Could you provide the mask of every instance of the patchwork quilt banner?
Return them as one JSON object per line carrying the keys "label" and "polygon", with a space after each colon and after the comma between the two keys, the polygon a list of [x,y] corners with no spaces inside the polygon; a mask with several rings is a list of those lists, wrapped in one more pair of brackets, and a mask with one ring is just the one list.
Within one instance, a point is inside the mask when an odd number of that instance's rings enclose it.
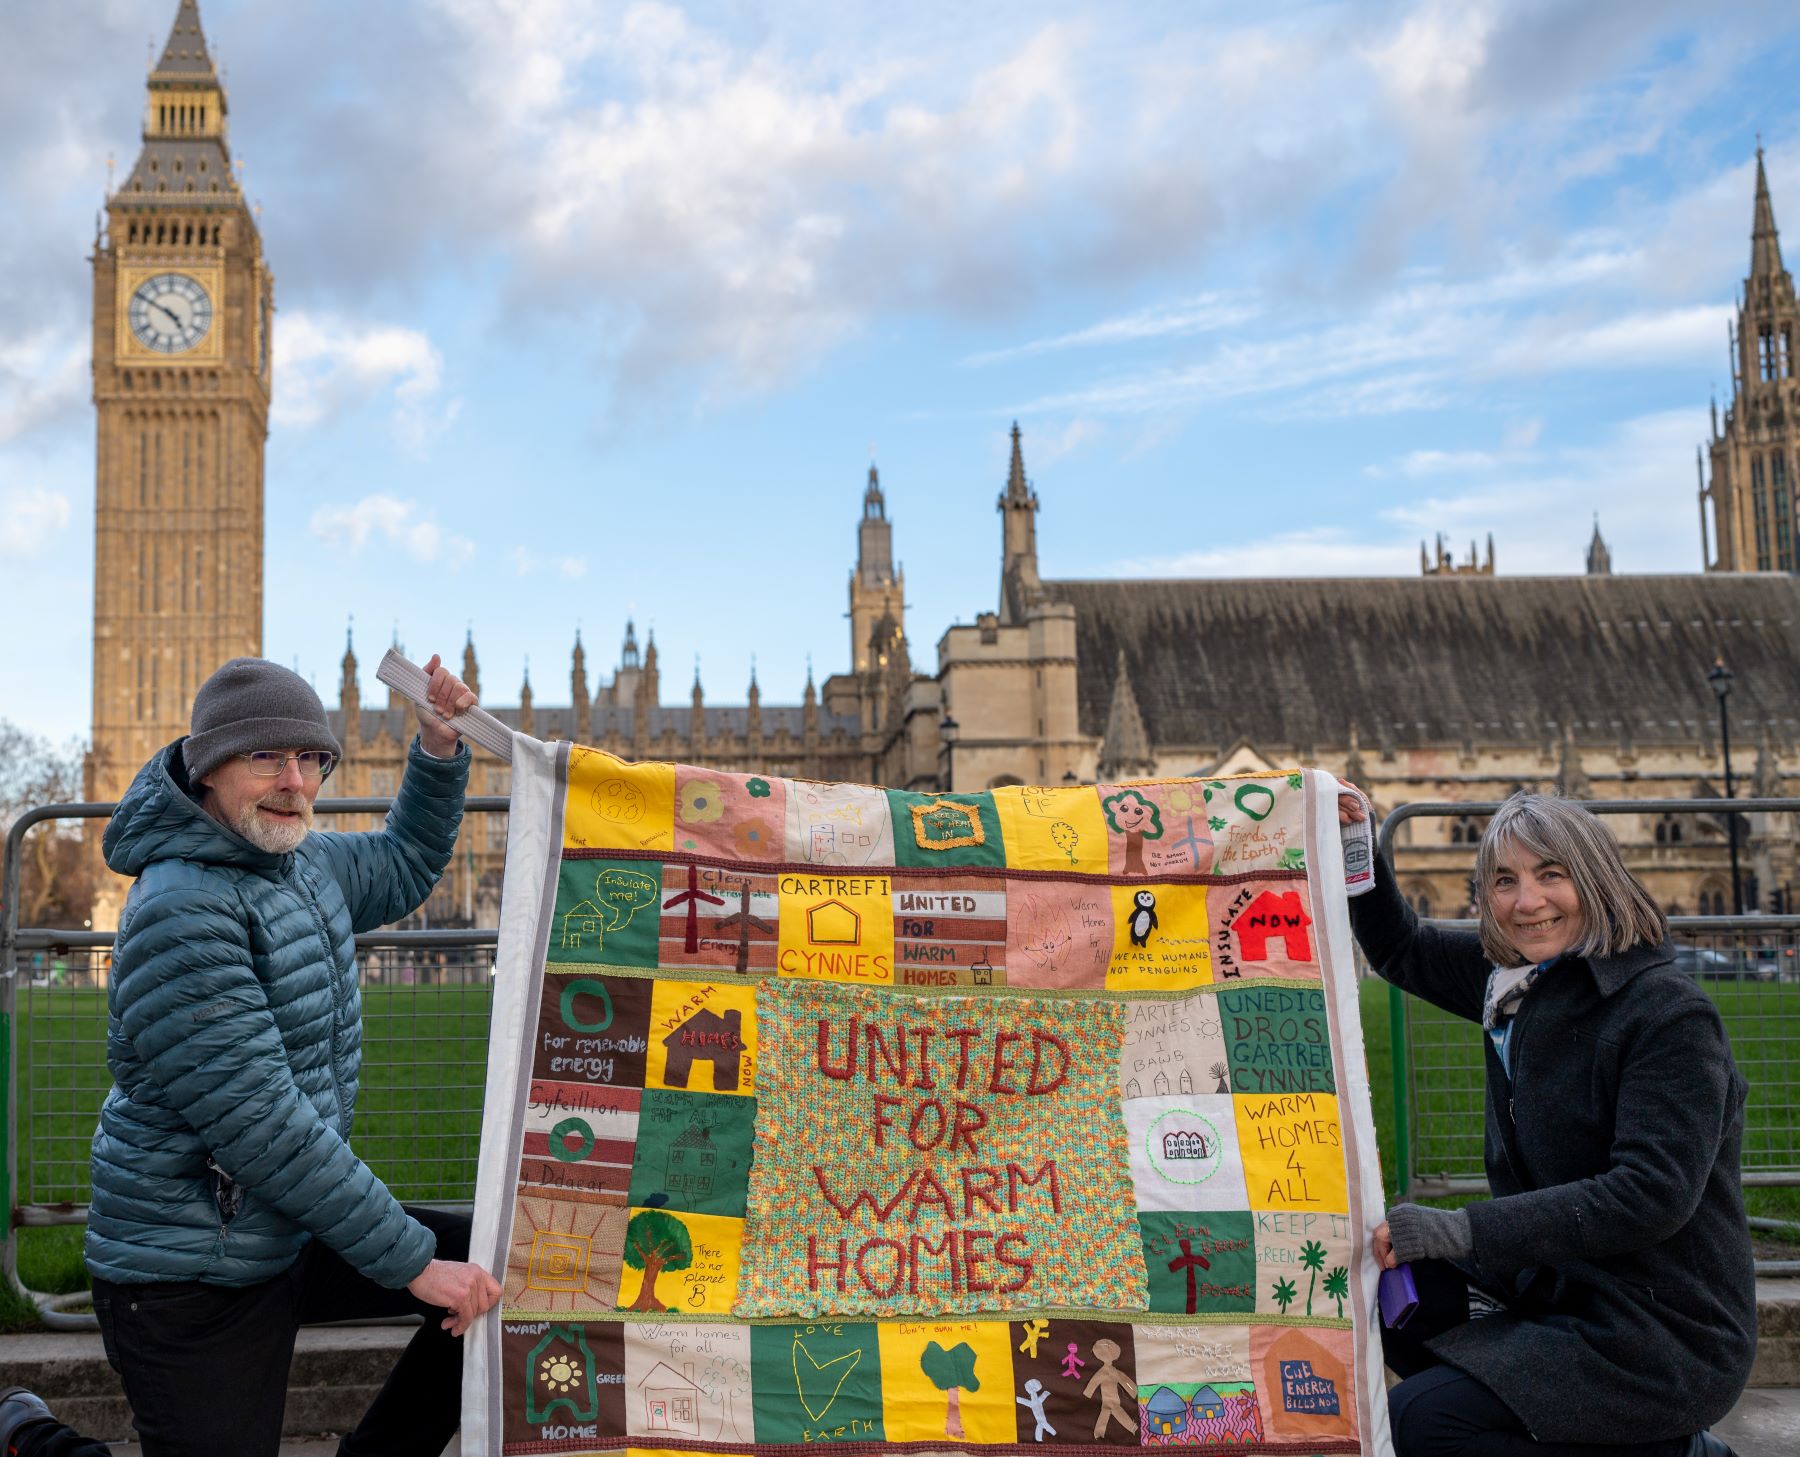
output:
{"label": "patchwork quilt banner", "polygon": [[1383,1209],[1356,997],[1334,779],[1320,772],[927,795],[618,759],[595,749],[518,737],[472,1256],[502,1273],[502,1305],[469,1335],[462,1450],[488,1454],[983,1450],[1089,1452],[1180,1446],[1298,1454],[1390,1451],[1368,1233]]}

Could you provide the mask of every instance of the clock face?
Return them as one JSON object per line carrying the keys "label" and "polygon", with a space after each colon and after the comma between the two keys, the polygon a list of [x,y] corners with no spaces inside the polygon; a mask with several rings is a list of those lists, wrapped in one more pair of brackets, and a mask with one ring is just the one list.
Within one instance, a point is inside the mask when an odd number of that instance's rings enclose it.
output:
{"label": "clock face", "polygon": [[201,284],[190,276],[172,272],[157,275],[145,281],[133,292],[129,305],[129,323],[135,337],[147,348],[166,354],[176,354],[191,349],[206,336],[211,326],[213,310],[212,301]]}

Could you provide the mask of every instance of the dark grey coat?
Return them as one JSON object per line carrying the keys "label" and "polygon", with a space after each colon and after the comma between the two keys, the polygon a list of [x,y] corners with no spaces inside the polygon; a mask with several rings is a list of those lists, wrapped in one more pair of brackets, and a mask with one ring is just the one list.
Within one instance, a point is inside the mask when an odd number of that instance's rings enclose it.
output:
{"label": "dark grey coat", "polygon": [[[1512,1310],[1454,1328],[1429,1342],[1430,1350],[1499,1394],[1539,1441],[1633,1444],[1693,1433],[1724,1417],[1744,1389],[1756,1347],[1753,1260],[1740,1185],[1740,1152],[1746,1084],[1736,1070],[1721,1019],[1707,996],[1672,966],[1672,948],[1666,945],[1605,958],[1564,960],[1539,979],[1525,997],[1513,1027],[1511,1083],[1489,1039],[1480,1033],[1486,1064],[1485,1164],[1494,1199],[1468,1206],[1481,1281],[1508,1295]],[[1375,890],[1351,902],[1354,933],[1372,965],[1385,980],[1478,1024],[1490,965],[1475,934],[1421,926],[1381,863]]]}

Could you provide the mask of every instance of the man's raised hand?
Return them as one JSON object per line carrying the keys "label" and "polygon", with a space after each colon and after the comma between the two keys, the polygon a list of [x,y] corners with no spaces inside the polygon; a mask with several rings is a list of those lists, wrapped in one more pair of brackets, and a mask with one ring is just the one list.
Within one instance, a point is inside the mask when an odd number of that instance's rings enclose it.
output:
{"label": "man's raised hand", "polygon": [[476,705],[476,694],[444,667],[439,655],[434,654],[424,668],[428,681],[426,689],[427,704],[416,708],[421,743],[427,752],[438,758],[448,758],[455,754],[460,736],[448,720]]}

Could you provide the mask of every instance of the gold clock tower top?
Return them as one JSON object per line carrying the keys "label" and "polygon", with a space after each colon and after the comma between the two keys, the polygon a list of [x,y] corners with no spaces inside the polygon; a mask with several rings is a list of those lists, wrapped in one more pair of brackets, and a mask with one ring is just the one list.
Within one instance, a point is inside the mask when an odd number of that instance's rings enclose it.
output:
{"label": "gold clock tower top", "polygon": [[97,414],[92,748],[88,765],[89,798],[115,800],[152,753],[185,733],[194,691],[222,661],[262,649],[264,455],[272,377],[273,287],[258,228],[233,169],[227,138],[227,101],[193,0],[180,0],[167,44],[148,76],[141,153],[106,207],[107,225],[93,252],[93,397]]}

